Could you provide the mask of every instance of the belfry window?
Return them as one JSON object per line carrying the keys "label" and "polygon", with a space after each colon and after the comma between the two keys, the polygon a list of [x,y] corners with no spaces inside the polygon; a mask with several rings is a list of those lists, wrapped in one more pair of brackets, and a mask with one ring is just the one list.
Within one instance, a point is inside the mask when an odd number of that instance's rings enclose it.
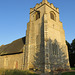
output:
{"label": "belfry window", "polygon": [[36,11],[36,20],[40,18],[40,12],[38,11]]}
{"label": "belfry window", "polygon": [[56,20],[56,17],[54,12],[50,12],[50,17],[52,20]]}

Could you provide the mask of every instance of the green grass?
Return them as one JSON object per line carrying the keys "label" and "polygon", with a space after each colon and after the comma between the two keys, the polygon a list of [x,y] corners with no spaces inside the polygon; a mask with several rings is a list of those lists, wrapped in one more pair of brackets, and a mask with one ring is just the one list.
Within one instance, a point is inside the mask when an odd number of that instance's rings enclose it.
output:
{"label": "green grass", "polygon": [[33,73],[29,71],[17,70],[8,70],[0,69],[0,75],[36,75],[38,74]]}
{"label": "green grass", "polygon": [[[75,75],[75,72],[64,72],[66,73],[62,73],[62,75]],[[72,67],[71,70],[75,70],[75,67]]]}
{"label": "green grass", "polygon": [[62,73],[62,75],[75,75],[75,72],[64,72],[66,73]]}
{"label": "green grass", "polygon": [[75,67],[72,67],[71,70],[75,70]]}

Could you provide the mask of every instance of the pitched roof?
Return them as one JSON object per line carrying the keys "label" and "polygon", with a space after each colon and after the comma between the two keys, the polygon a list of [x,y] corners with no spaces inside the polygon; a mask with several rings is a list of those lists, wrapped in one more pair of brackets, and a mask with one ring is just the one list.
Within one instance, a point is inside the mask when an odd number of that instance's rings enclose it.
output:
{"label": "pitched roof", "polygon": [[26,37],[22,37],[24,38],[21,38],[12,42],[12,43],[5,45],[1,47],[0,48],[0,55],[1,55],[14,54],[23,52],[23,48],[25,44],[25,41]]}

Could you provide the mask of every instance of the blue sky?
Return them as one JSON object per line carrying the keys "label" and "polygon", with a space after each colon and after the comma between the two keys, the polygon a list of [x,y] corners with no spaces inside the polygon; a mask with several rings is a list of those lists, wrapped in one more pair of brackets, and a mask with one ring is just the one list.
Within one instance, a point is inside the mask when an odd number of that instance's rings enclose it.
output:
{"label": "blue sky", "polygon": [[[39,3],[43,0],[0,0],[0,45],[5,44],[3,45],[10,43],[15,40],[20,38],[26,35],[27,23],[28,21],[29,23],[29,16],[30,8],[32,8],[37,4],[35,3]],[[60,12],[60,21],[63,22],[63,27],[65,31],[65,36],[67,41],[71,43],[71,42],[75,37],[75,0],[48,0],[48,2],[53,3],[55,7],[58,7]]]}

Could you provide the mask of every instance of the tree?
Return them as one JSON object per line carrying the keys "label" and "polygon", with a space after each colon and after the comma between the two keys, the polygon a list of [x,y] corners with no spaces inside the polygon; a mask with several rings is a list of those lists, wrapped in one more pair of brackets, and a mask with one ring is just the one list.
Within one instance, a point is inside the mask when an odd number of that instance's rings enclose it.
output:
{"label": "tree", "polygon": [[71,47],[70,43],[66,40],[66,42],[68,49],[69,55],[71,52]]}
{"label": "tree", "polygon": [[72,53],[75,54],[75,38],[73,41],[72,39],[71,47]]}
{"label": "tree", "polygon": [[66,41],[67,47],[68,45],[69,57],[70,65],[71,67],[75,67],[75,39],[71,41],[73,42],[70,44],[68,44],[70,43]]}

